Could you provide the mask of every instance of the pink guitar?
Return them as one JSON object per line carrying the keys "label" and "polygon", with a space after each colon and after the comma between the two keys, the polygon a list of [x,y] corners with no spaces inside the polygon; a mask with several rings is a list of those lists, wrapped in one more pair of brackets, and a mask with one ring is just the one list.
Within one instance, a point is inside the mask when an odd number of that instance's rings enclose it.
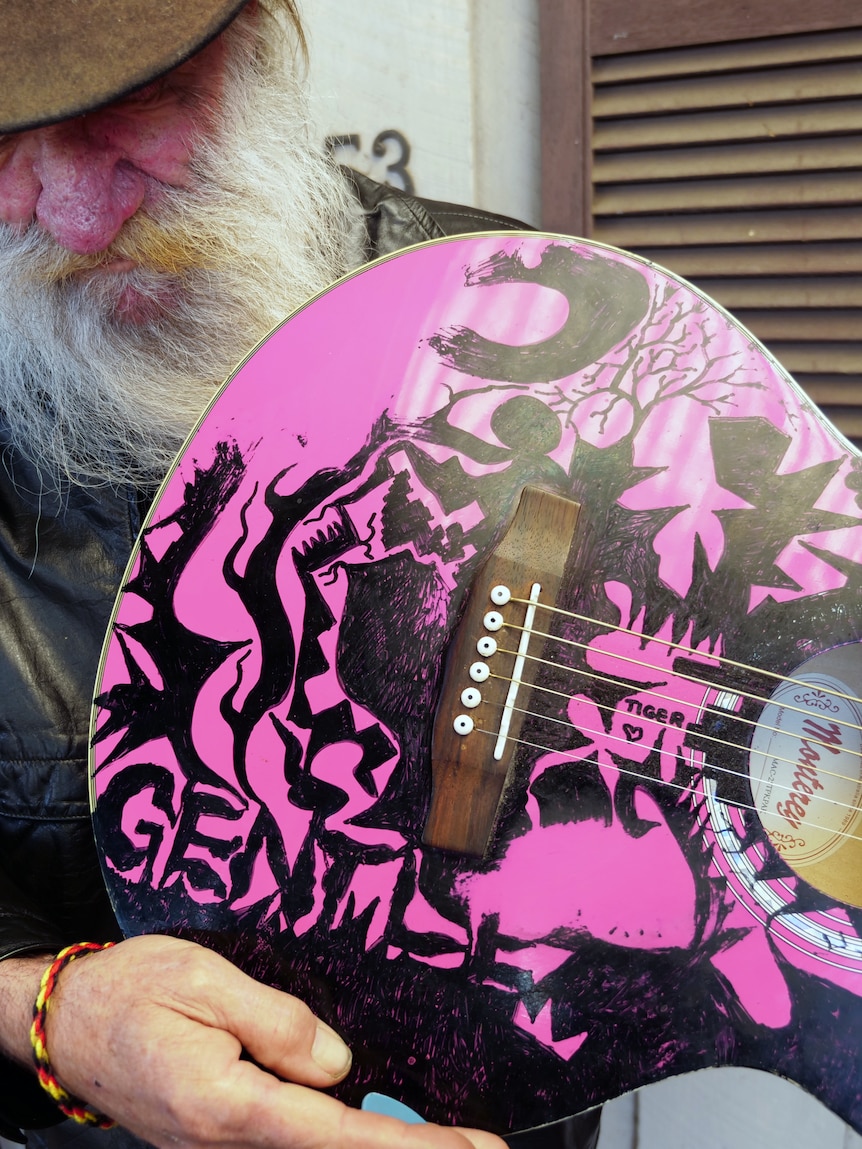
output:
{"label": "pink guitar", "polygon": [[211,944],[256,975],[301,996],[349,1038],[356,1064],[339,1094],[352,1103],[378,1089],[431,1118],[511,1131],[558,1119],[647,1082],[710,1065],[752,1065],[796,1080],[862,1133],[862,527],[860,459],[749,334],[685,283],[633,256],[561,237],[506,234],[437,242],[383,261],[344,281],[293,316],[254,352],[214,402],[161,491],[135,553],[106,645],[95,707],[92,770],[95,827],[116,912],[128,933],[165,929]]}

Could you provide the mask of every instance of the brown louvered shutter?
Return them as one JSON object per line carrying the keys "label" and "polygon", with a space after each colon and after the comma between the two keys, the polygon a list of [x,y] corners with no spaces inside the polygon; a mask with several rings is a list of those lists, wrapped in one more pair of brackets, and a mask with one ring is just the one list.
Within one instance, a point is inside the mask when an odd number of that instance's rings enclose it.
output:
{"label": "brown louvered shutter", "polygon": [[[569,51],[580,34],[582,103],[575,129],[582,140],[579,172],[570,159],[568,195],[585,235],[642,254],[691,280],[731,311],[763,341],[847,436],[862,445],[862,4],[823,3],[810,15],[802,6],[785,3],[782,34],[765,35],[778,18],[762,2],[736,3],[710,23],[697,3],[630,5],[594,0],[589,10],[581,4],[579,33],[573,29],[573,4],[565,4]],[[551,187],[545,201],[558,216],[564,189]],[[555,0],[542,0],[545,50],[549,50],[547,21]],[[819,23],[843,26],[811,31]],[[711,33],[718,43],[699,42]]]}

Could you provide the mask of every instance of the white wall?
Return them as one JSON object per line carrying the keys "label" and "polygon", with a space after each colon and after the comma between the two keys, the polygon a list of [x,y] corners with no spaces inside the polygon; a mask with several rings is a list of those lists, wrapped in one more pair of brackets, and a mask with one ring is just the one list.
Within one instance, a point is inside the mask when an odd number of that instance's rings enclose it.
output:
{"label": "white wall", "polygon": [[379,133],[394,128],[410,146],[407,170],[418,194],[489,208],[535,224],[539,218],[538,0],[434,0],[434,4],[388,0],[304,0],[303,15],[310,43],[312,108],[321,136],[355,136],[360,147],[343,149],[342,155],[376,178],[398,180],[398,171],[387,173],[387,165],[399,161],[400,144],[392,139],[383,158],[372,156],[372,144]]}

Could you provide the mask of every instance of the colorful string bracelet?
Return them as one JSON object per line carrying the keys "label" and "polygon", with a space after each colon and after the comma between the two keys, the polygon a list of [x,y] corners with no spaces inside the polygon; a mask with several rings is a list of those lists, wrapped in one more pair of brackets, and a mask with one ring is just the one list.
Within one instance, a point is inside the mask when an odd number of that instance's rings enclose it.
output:
{"label": "colorful string bracelet", "polygon": [[52,1070],[46,1043],[46,1022],[49,1005],[59,975],[66,966],[81,954],[109,948],[116,943],[100,943],[86,942],[71,945],[63,949],[45,970],[34,1006],[30,1038],[39,1082],[64,1114],[81,1124],[93,1125],[105,1129],[113,1127],[115,1123],[80,1099],[73,1096],[61,1086]]}

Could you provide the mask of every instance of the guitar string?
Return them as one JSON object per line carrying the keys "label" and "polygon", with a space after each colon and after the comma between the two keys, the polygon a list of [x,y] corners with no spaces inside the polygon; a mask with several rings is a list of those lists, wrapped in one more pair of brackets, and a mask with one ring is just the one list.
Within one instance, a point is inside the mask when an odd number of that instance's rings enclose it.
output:
{"label": "guitar string", "polygon": [[[629,635],[643,641],[660,644],[679,652],[704,657],[705,652],[673,641],[655,636],[647,635],[633,629],[567,610],[546,602],[538,602],[536,606],[551,613],[599,626],[605,630]],[[721,655],[707,655],[724,665],[772,679],[780,683],[790,683],[807,687],[811,685],[804,680],[740,662]],[[837,691],[830,691],[833,695],[854,703],[862,704],[862,698]],[[526,604],[528,600],[512,596],[509,601]]]}
{"label": "guitar string", "polygon": [[[704,712],[784,735],[788,740],[793,739],[827,749],[831,748],[830,743],[813,737],[791,734],[767,723],[745,718],[735,712],[713,705],[704,705]],[[535,663],[586,677],[604,684],[617,685],[619,681],[609,676],[560,663],[527,653],[525,658]],[[703,733],[699,737],[733,749],[751,753],[749,746]],[[671,695],[665,694],[647,687],[638,692],[653,698],[683,706],[690,705]],[[572,698],[569,694],[541,685],[525,683],[532,691],[552,694],[564,698]],[[843,781],[854,782],[854,778],[818,765],[817,769],[824,774]],[[719,690],[724,689],[706,680],[690,678],[695,684]],[[798,761],[776,754],[769,754],[772,760],[797,765]],[[631,714],[634,719],[665,725],[661,720],[642,715]],[[589,699],[599,709],[616,712],[616,707]],[[847,756],[862,760],[862,752],[841,748]],[[497,652],[511,655],[516,653],[505,647],[498,647]],[[512,681],[500,675],[491,675],[499,680]],[[741,694],[726,687],[726,693]],[[523,629],[509,624],[504,625],[513,629]],[[548,636],[553,641],[557,641],[553,636]]]}
{"label": "guitar string", "polygon": [[[543,608],[553,614],[561,615],[601,626],[605,632],[618,632],[625,633],[642,641],[651,641],[654,636],[645,635],[632,629],[564,610],[553,605],[539,601],[534,603],[534,609]],[[561,668],[571,673],[578,673],[602,682],[614,684],[614,679],[538,657],[525,652],[525,656],[532,662]],[[531,627],[528,632],[545,640],[585,650],[590,649],[589,644],[540,631]],[[647,662],[609,651],[604,651],[605,656],[660,674],[669,673]],[[705,652],[663,638],[654,638],[657,642],[673,651],[692,655],[703,658]],[[669,671],[676,677],[706,688],[721,691],[722,685],[681,672]],[[719,655],[710,655],[720,666],[725,665],[759,674],[763,673],[759,669]],[[700,736],[705,740],[745,752],[750,754],[749,747],[705,734]],[[810,684],[790,676],[784,676],[771,671],[765,671],[762,676],[773,678],[783,683],[790,682],[808,688]],[[815,801],[829,801],[832,805],[850,809],[857,809],[856,804],[842,802],[837,799],[821,798],[813,791],[809,796],[809,804]],[[727,691],[760,703],[765,704],[770,700],[750,692],[724,687]],[[681,701],[648,688],[642,692],[653,697],[683,705]],[[850,782],[857,781],[852,778],[830,770],[824,766],[817,767],[823,774]],[[503,629],[524,633],[525,627],[503,619]],[[803,739],[797,736],[801,741],[831,749],[829,744],[815,738]],[[737,714],[706,706],[705,711],[709,713],[722,713],[726,716],[731,715],[735,719],[741,718]],[[568,698],[563,692],[541,687],[533,686],[532,689]],[[603,736],[628,746],[632,745],[629,740],[609,734],[605,731]],[[797,711],[810,718],[811,714],[808,709],[786,704],[785,709]],[[530,601],[512,595],[508,601],[531,607]],[[774,782],[771,785],[790,794],[794,792],[792,786]],[[862,701],[839,691],[832,691],[833,696],[844,698],[849,701]],[[792,765],[796,764],[793,760],[777,755],[771,755],[772,761],[780,761]],[[858,730],[862,728],[857,724],[844,721],[839,719],[837,724]],[[615,712],[616,708],[591,701],[598,708]],[[712,766],[717,770],[731,775],[737,772],[718,766]],[[755,807],[733,802],[731,804],[757,812]],[[497,647],[498,652],[513,655],[517,653],[504,648]],[[766,724],[762,728],[778,733],[784,733]],[[851,756],[862,757],[857,751],[845,750]],[[534,716],[545,721],[560,721],[539,715]],[[518,707],[510,707],[526,714],[533,713]],[[855,838],[853,834],[837,831],[840,835]],[[807,823],[813,828],[828,829],[813,823]],[[661,753],[674,753],[657,747],[653,747]],[[503,676],[492,674],[494,678],[510,681]],[[757,722],[741,719],[749,724],[757,726]],[[644,720],[659,724],[658,720],[647,718]],[[589,734],[597,734],[599,731],[584,731]],[[636,777],[649,777],[635,774]]]}
{"label": "guitar string", "polygon": [[[743,744],[736,743],[707,734],[698,734],[698,738],[735,750],[739,750],[751,754],[750,749]],[[573,722],[544,715],[518,707],[512,707],[526,716],[532,717],[566,726],[574,726]],[[533,692],[553,695],[557,697],[569,699],[571,696],[562,691],[555,690],[551,688],[520,682],[528,686]],[[845,781],[853,782],[858,780],[827,769],[818,764],[817,768],[818,772]],[[855,810],[859,808],[856,803],[849,803],[825,797],[819,797],[817,801],[827,801],[835,805]],[[792,765],[797,766],[799,761],[774,754],[770,754],[768,759]],[[710,762],[711,769],[734,776],[739,776],[737,771]],[[598,709],[616,713],[616,708],[611,705],[599,703],[590,698],[590,703]],[[772,782],[773,787],[785,791],[789,794],[794,792],[793,786],[776,782]],[[511,678],[491,672],[489,676],[505,683],[512,682]],[[643,720],[668,729],[665,724],[656,719],[647,718]],[[490,699],[487,704],[503,710],[502,704]],[[630,740],[609,735],[628,745],[638,745]],[[614,682],[610,679],[604,679],[598,675],[590,675],[602,681]],[[537,660],[549,665],[555,665],[544,660]],[[730,714],[726,710],[718,713]],[[813,791],[811,797],[813,802],[815,796]],[[596,733],[594,730],[587,733]],[[509,652],[501,650],[504,654]],[[580,726],[574,728],[580,730]]]}
{"label": "guitar string", "polygon": [[[602,651],[603,656],[638,667],[650,670],[656,674],[671,675],[676,678],[701,686],[711,687],[718,690],[724,689],[749,700],[765,705],[770,699],[734,686],[724,686],[685,672],[672,670],[664,670],[648,662],[610,651]],[[566,638],[533,628],[529,633],[545,640],[584,650],[591,650],[590,644],[573,639]],[[803,714],[807,717],[812,717],[810,709],[783,702],[782,709]],[[854,730],[862,732],[862,725],[848,720],[829,718],[836,724]],[[830,695],[861,704],[862,700],[838,691],[830,691]],[[523,632],[524,628],[515,623],[504,622],[504,628]],[[810,689],[810,684],[798,679],[788,678],[781,681],[799,684]],[[862,757],[861,753],[848,750],[847,753]],[[568,667],[573,672],[578,672],[578,668]],[[611,630],[615,629],[612,624],[605,628]],[[708,656],[713,657],[720,660],[720,656]],[[829,745],[821,741],[819,745]],[[690,648],[681,647],[686,651]],[[665,644],[674,647],[672,643]]]}
{"label": "guitar string", "polygon": [[[686,793],[698,794],[693,784],[685,785],[622,767],[612,763],[603,763],[605,767],[620,774]],[[515,744],[558,756],[571,761],[580,762],[586,761],[579,750],[569,751],[547,746],[518,737],[509,737],[509,741]],[[824,830],[832,834],[855,841],[862,841],[862,837],[849,831],[843,831],[806,820],[805,828]],[[715,795],[715,800],[727,806],[755,813],[762,821],[762,816],[754,805]],[[611,735],[605,731],[585,730],[585,734],[599,734],[604,738],[630,746],[629,742],[619,736]],[[558,719],[554,719],[517,707],[513,707],[528,716],[565,725],[572,725]],[[495,739],[496,731],[476,726],[473,731]],[[654,746],[654,751],[677,758],[677,752]],[[703,775],[705,768],[723,770],[709,763],[695,767]],[[495,703],[497,707],[501,709],[501,704]]]}

